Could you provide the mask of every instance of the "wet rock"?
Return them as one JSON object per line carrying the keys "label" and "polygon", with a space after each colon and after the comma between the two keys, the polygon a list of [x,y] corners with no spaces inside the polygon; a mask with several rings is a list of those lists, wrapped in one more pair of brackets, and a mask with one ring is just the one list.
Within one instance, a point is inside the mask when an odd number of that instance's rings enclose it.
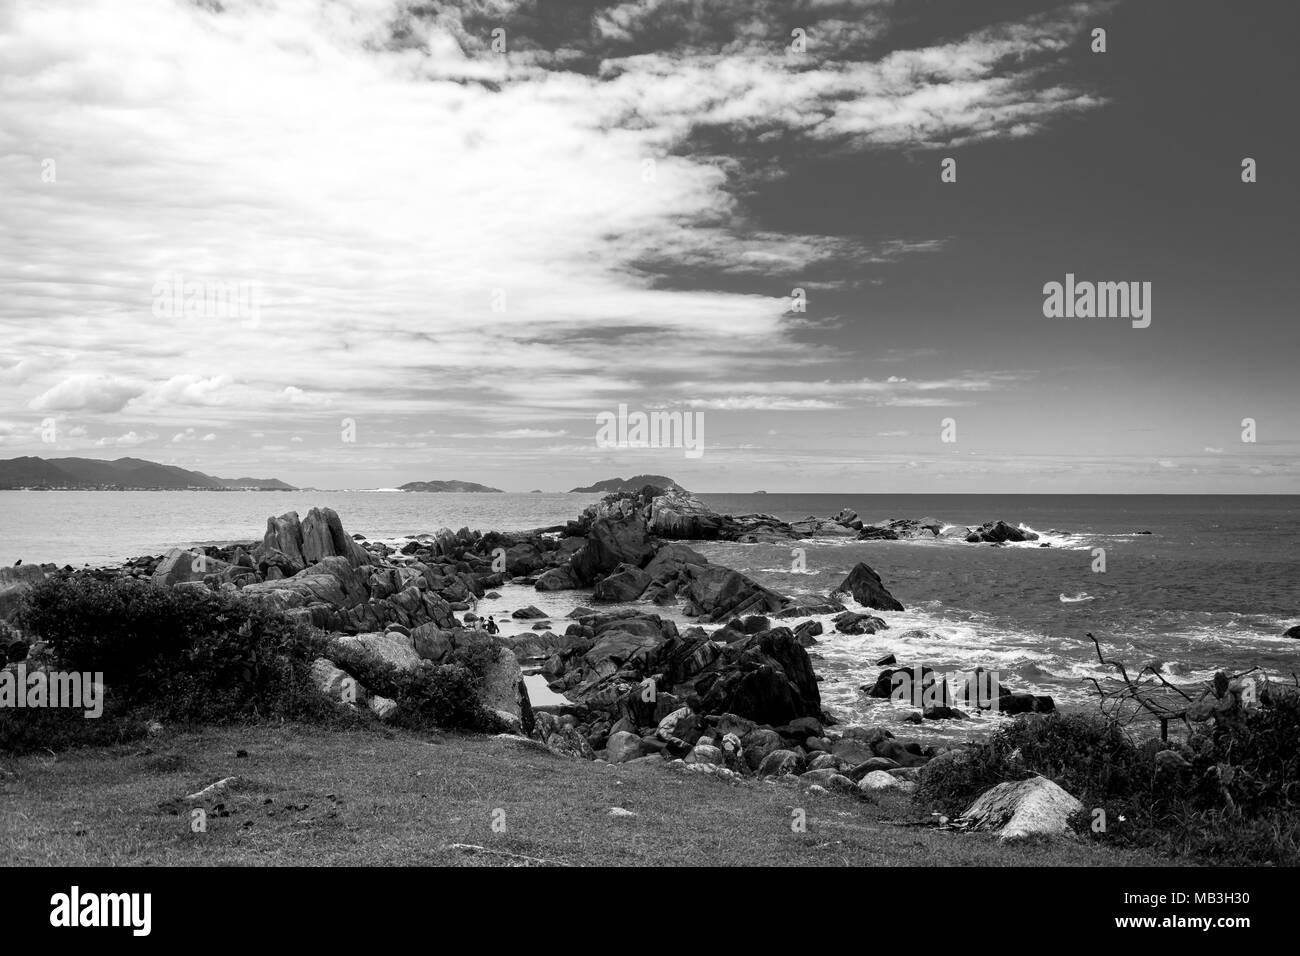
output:
{"label": "wet rock", "polygon": [[833,619],[837,632],[850,635],[873,634],[882,629],[888,629],[888,624],[880,618],[865,614],[849,611],[845,611]]}
{"label": "wet rock", "polygon": [[884,586],[878,574],[864,563],[858,562],[836,590],[849,594],[860,604],[866,607],[890,611],[901,611],[905,608]]}

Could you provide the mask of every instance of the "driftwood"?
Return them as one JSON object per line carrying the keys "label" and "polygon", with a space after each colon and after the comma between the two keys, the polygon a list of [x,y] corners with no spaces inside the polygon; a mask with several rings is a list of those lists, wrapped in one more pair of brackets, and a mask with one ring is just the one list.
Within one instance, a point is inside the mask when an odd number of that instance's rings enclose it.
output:
{"label": "driftwood", "polygon": [[[1124,686],[1118,689],[1106,690],[1097,679],[1091,677],[1083,678],[1092,683],[1099,696],[1099,706],[1103,715],[1121,725],[1130,723],[1145,712],[1160,721],[1161,740],[1168,741],[1168,725],[1170,720],[1181,720],[1190,734],[1192,724],[1187,714],[1194,704],[1213,691],[1206,687],[1195,699],[1183,689],[1171,683],[1155,668],[1149,665],[1142,667],[1135,677],[1130,677],[1123,662],[1105,658],[1097,638],[1090,632],[1085,635],[1093,642],[1100,663],[1115,670]],[[1223,679],[1226,685],[1259,669],[1252,669],[1226,678],[1221,673],[1216,680]],[[1143,680],[1149,676],[1155,680]],[[1132,708],[1126,713],[1128,704]]]}

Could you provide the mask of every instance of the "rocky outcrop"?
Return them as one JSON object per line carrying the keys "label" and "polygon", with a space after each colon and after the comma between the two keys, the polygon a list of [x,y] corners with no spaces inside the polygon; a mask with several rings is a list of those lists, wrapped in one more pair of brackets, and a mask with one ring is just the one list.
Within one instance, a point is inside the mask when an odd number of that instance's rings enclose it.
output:
{"label": "rocky outcrop", "polygon": [[[582,618],[568,629],[565,645],[544,666],[551,688],[593,711],[604,711],[613,719],[626,715],[638,726],[648,721],[658,699],[669,696],[679,699],[693,693],[700,696],[705,714],[729,714],[759,723],[785,724],[799,717],[822,717],[817,680],[806,652],[788,628],[771,628],[742,635],[726,645],[713,640],[697,627],[681,635],[673,623],[651,614],[619,612]],[[645,700],[646,688],[653,687],[654,697]]]}
{"label": "rocky outcrop", "polygon": [[837,588],[836,593],[848,593],[861,605],[879,610],[894,611],[903,611],[904,607],[884,586],[878,574],[866,564],[859,561]]}
{"label": "rocky outcrop", "polygon": [[626,603],[639,599],[651,582],[650,574],[634,565],[622,564],[617,567],[615,571],[597,583],[593,592],[593,601],[607,603]]}
{"label": "rocky outcrop", "polygon": [[291,576],[327,558],[342,557],[354,568],[371,563],[371,556],[364,548],[344,531],[339,516],[333,509],[316,507],[310,510],[305,518],[300,521],[296,512],[289,512],[277,518],[269,518],[262,542],[254,551],[253,560],[264,576],[271,567],[277,567],[283,576]]}
{"label": "rocky outcrop", "polygon": [[726,523],[722,517],[694,496],[682,491],[672,491],[656,496],[651,500],[647,522],[650,533],[659,537],[669,539],[716,539],[723,536]]}
{"label": "rocky outcrop", "polygon": [[965,539],[968,543],[994,543],[1021,542],[1038,540],[1039,534],[1009,525],[1003,521],[999,520],[986,523],[977,528],[971,529]]}
{"label": "rocky outcrop", "polygon": [[414,673],[419,667],[423,658],[416,652],[412,637],[395,632],[377,632],[336,638],[336,645],[343,650],[356,652],[375,662],[393,666],[399,673]]}
{"label": "rocky outcrop", "polygon": [[593,522],[584,545],[569,561],[574,579],[584,586],[591,584],[614,571],[621,565],[629,565],[638,568],[649,562],[654,552],[644,520],[635,515],[618,519],[600,518]]}

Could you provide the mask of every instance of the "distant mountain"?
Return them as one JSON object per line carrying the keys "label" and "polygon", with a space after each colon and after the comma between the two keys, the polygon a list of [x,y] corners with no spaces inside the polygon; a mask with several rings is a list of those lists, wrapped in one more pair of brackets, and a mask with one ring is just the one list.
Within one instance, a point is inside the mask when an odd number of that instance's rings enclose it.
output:
{"label": "distant mountain", "polygon": [[410,482],[400,486],[401,491],[414,492],[428,492],[461,493],[474,492],[505,493],[500,489],[472,482],[456,480],[436,481]]}
{"label": "distant mountain", "polygon": [[80,458],[43,459],[31,456],[0,461],[0,489],[89,489],[124,490],[297,490],[293,487],[277,479],[258,479],[250,478],[224,479],[180,468],[128,457],[110,461]]}
{"label": "distant mountain", "polygon": [[649,484],[669,491],[686,491],[681,486],[671,479],[661,475],[638,475],[628,479],[614,478],[605,480],[589,486],[572,489],[570,493],[596,493],[635,492]]}
{"label": "distant mountain", "polygon": [[230,490],[301,490],[279,480],[271,478],[265,479],[242,477],[235,479],[227,479],[215,478],[214,480],[222,483],[224,487]]}

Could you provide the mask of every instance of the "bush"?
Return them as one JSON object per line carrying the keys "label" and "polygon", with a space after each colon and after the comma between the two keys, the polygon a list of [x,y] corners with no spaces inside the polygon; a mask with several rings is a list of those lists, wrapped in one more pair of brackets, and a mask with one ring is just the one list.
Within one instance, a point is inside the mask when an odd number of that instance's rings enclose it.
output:
{"label": "bush", "polygon": [[[977,796],[999,783],[1042,774],[1082,801],[1084,810],[1072,820],[1076,832],[1101,840],[1148,847],[1227,864],[1300,863],[1300,713],[1300,694],[1280,688],[1262,693],[1257,707],[1235,710],[1210,733],[1195,733],[1187,743],[1167,744],[1151,740],[1137,747],[1116,724],[1098,715],[1025,715],[959,757],[940,761],[923,773],[914,799],[953,817],[962,813]],[[1182,759],[1162,768],[1155,757],[1163,750],[1174,750]],[[1093,810],[1104,809],[1107,829],[1093,833]]]}
{"label": "bush", "polygon": [[1127,795],[1139,786],[1148,769],[1143,766],[1141,755],[1120,729],[1099,716],[1052,714],[1046,715],[1022,715],[994,735],[987,743],[969,749],[960,760],[945,760],[923,775],[915,797],[951,815],[959,815],[982,793],[1000,783],[1042,774],[1085,803],[1110,795]]}
{"label": "bush", "polygon": [[30,638],[48,642],[49,662],[54,669],[104,674],[106,715],[88,721],[74,710],[76,722],[65,725],[52,711],[21,711],[5,722],[0,748],[14,750],[45,728],[53,741],[77,739],[92,744],[125,731],[107,726],[115,721],[137,721],[135,714],[172,722],[222,722],[268,718],[321,718],[333,710],[309,679],[315,641],[311,630],[266,607],[232,595],[160,588],[141,581],[70,576],[49,579],[28,591],[15,619]]}
{"label": "bush", "polygon": [[442,664],[422,663],[414,672],[405,672],[358,649],[329,644],[320,653],[330,658],[371,692],[394,700],[399,707],[391,723],[411,729],[449,728],[495,732],[503,729],[502,721],[480,704],[479,693],[500,645],[494,640],[453,651],[448,661]]}
{"label": "bush", "polygon": [[0,752],[16,755],[43,752],[56,752],[79,746],[110,746],[140,739],[148,733],[145,719],[119,715],[106,704],[104,712],[99,718],[87,719],[81,710],[63,708],[21,709],[0,708]]}

